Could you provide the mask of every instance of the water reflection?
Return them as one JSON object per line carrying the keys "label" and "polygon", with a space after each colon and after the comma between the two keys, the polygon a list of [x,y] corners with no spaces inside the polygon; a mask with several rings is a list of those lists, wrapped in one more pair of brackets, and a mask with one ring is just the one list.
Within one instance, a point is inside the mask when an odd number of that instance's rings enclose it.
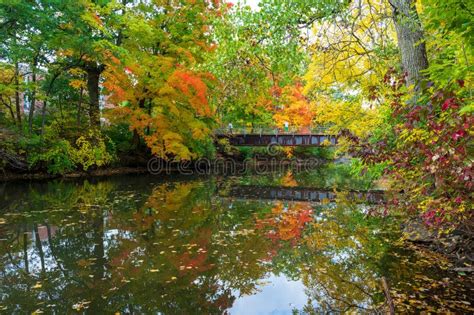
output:
{"label": "water reflection", "polygon": [[[426,304],[422,307],[441,307],[438,302],[410,296],[411,287],[405,284],[418,275],[429,276],[426,267],[412,262],[417,260],[410,251],[400,249],[393,245],[398,235],[391,231],[391,222],[386,219],[367,217],[366,206],[338,194],[334,203],[328,200],[319,203],[247,199],[221,194],[223,186],[246,183],[246,178],[166,180],[141,176],[130,176],[98,181],[49,182],[42,184],[5,187],[0,223],[0,310],[10,313],[25,313],[39,311],[60,314],[76,311],[93,314],[124,313],[128,314],[157,313],[171,314],[272,313],[284,314],[299,311],[307,313],[354,311],[371,312],[383,309],[385,300],[380,285],[380,276],[385,276],[392,285],[395,299],[401,305],[412,298]],[[289,179],[286,173],[282,178],[294,186],[300,185],[299,179]],[[455,290],[457,296],[463,293]]]}

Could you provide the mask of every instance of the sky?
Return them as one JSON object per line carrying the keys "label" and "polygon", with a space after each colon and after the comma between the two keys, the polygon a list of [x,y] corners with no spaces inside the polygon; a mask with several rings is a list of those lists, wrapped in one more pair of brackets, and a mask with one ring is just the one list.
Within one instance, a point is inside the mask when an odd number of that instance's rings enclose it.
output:
{"label": "sky", "polygon": [[261,1],[259,0],[240,0],[240,2],[248,4],[253,10],[259,9],[258,8],[258,3]]}

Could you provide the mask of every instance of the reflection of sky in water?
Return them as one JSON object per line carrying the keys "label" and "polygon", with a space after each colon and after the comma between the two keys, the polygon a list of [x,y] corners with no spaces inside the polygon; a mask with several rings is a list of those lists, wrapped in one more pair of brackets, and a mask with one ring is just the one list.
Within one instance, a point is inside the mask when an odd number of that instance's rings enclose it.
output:
{"label": "reflection of sky in water", "polygon": [[268,314],[292,314],[292,309],[302,309],[307,302],[307,298],[305,292],[305,288],[302,282],[289,280],[283,276],[276,276],[272,274],[268,279],[265,279],[266,283],[260,286],[258,286],[259,292],[253,295],[246,295],[239,298],[235,301],[233,306],[230,310],[230,314],[240,315],[243,314],[247,315]]}

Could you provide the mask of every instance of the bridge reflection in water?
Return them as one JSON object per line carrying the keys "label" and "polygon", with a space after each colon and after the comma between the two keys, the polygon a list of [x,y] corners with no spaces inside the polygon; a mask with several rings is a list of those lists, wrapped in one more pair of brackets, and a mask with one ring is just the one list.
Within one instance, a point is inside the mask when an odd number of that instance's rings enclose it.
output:
{"label": "bridge reflection in water", "polygon": [[346,191],[336,191],[313,188],[305,187],[289,187],[267,186],[239,185],[234,185],[224,192],[224,196],[228,197],[248,199],[261,199],[299,201],[309,201],[314,202],[331,201],[335,201],[338,194],[343,194],[348,198],[355,201],[360,201],[361,203],[374,204],[384,203],[384,192],[379,190],[363,191],[365,192],[352,190]]}

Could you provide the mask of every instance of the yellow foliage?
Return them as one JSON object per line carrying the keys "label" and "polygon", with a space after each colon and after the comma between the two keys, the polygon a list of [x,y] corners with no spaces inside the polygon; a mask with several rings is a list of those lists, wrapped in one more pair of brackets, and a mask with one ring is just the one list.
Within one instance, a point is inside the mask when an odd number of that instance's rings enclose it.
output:
{"label": "yellow foliage", "polygon": [[335,101],[323,95],[318,95],[315,107],[316,109],[316,121],[318,124],[331,126],[330,131],[337,133],[342,130],[346,129],[358,137],[367,137],[373,129],[382,123],[382,115],[378,109],[365,108],[360,101]]}
{"label": "yellow foliage", "polygon": [[85,88],[86,88],[86,82],[82,80],[74,79],[69,82],[69,84],[70,86],[76,89]]}
{"label": "yellow foliage", "polygon": [[387,68],[385,57],[377,54],[382,50],[387,48],[395,42],[396,36],[392,24],[387,20],[387,16],[391,16],[390,8],[387,2],[383,0],[359,0],[351,2],[349,9],[351,15],[341,21],[325,20],[316,24],[313,30],[315,41],[312,47],[313,55],[312,60],[305,78],[307,82],[304,92],[308,94],[314,90],[325,89],[335,84],[339,87],[346,85],[350,88],[355,83],[367,95],[371,94],[376,84],[384,75]]}
{"label": "yellow foliage", "polygon": [[77,149],[72,150],[71,154],[74,162],[81,165],[85,171],[92,165],[101,166],[109,164],[113,160],[113,156],[108,152],[104,140],[93,136],[91,133],[88,138],[84,136],[79,137],[76,142]]}
{"label": "yellow foliage", "polygon": [[403,129],[399,136],[399,138],[401,141],[400,145],[403,146],[407,143],[415,143],[419,141],[424,141],[422,142],[427,143],[432,139],[432,135],[427,131],[422,129],[415,128],[413,129]]}
{"label": "yellow foliage", "polygon": [[[312,47],[312,59],[305,77],[306,83],[304,93],[313,100],[315,111],[315,122],[320,125],[328,126],[333,133],[337,133],[343,130],[348,130],[353,134],[361,138],[367,138],[372,131],[383,123],[380,105],[387,102],[380,96],[384,94],[382,81],[387,71],[393,63],[394,53],[394,45],[396,37],[392,21],[386,18],[391,16],[391,9],[386,0],[357,0],[350,3],[347,16],[341,17],[341,20],[326,20],[316,23],[313,30],[314,40]],[[349,146],[347,139],[339,139],[340,152]]]}

